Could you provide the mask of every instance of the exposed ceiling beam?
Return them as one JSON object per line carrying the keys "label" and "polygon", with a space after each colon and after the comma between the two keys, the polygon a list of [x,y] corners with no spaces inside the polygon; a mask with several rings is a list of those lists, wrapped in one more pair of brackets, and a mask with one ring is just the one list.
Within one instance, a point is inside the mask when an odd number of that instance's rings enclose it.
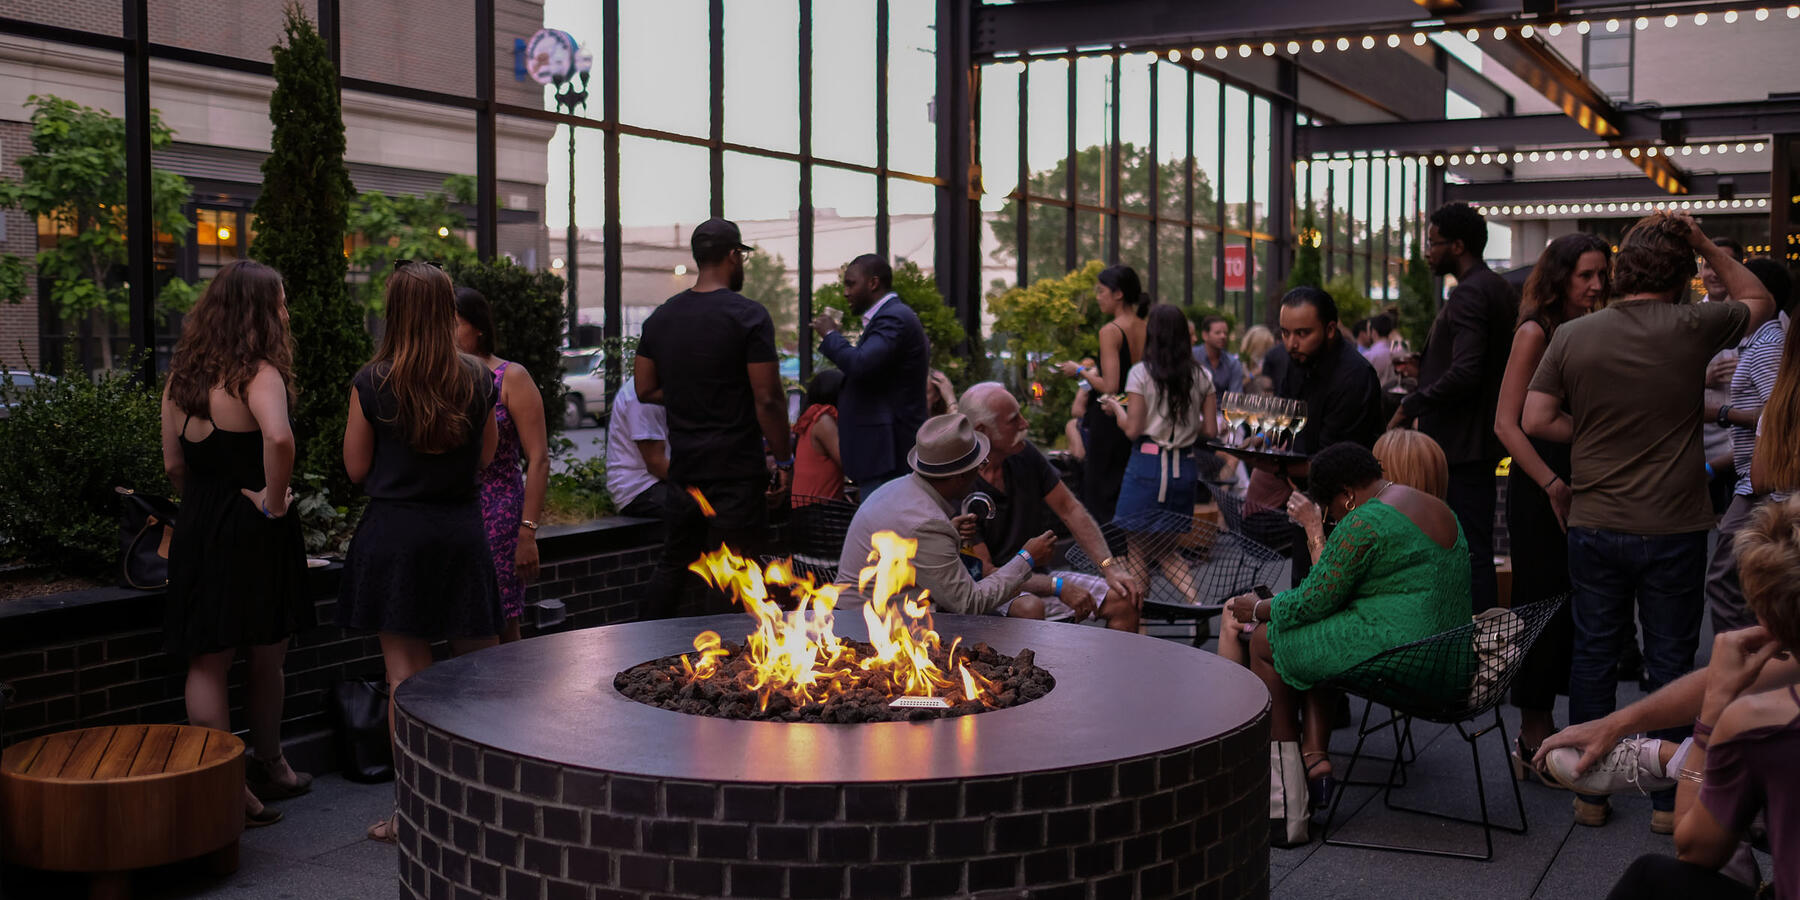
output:
{"label": "exposed ceiling beam", "polygon": [[[1303,155],[1369,151],[1416,152],[1525,148],[1593,142],[1594,135],[1564,115],[1546,114],[1476,119],[1369,123],[1312,126],[1296,129],[1297,149]],[[1687,141],[1758,136],[1800,132],[1800,98],[1782,98],[1757,101],[1618,110],[1616,117],[1622,144],[1650,144],[1662,141],[1664,121],[1679,122]]]}
{"label": "exposed ceiling beam", "polygon": [[[1668,194],[1646,179],[1634,177],[1591,179],[1567,179],[1465,183],[1446,183],[1443,188],[1445,200],[1485,204],[1507,204],[1604,200],[1667,199]],[[1760,196],[1769,193],[1771,180],[1769,171],[1726,174],[1688,174],[1688,183],[1695,198],[1717,197],[1721,179],[1730,179],[1738,196]]]}

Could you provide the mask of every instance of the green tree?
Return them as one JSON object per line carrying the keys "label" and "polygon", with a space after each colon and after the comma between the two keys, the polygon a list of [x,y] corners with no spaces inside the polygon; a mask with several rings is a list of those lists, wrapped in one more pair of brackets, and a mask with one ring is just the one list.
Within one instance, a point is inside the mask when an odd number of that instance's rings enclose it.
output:
{"label": "green tree", "polygon": [[1297,249],[1294,266],[1287,277],[1286,286],[1289,290],[1302,286],[1321,287],[1324,282],[1320,249],[1321,235],[1316,225],[1312,204],[1309,203],[1304,211],[1300,227],[1296,234]]}
{"label": "green tree", "polygon": [[1341,324],[1348,328],[1374,313],[1374,301],[1362,292],[1362,282],[1350,273],[1342,272],[1332,279],[1322,287],[1337,304]]}
{"label": "green tree", "polygon": [[295,431],[301,442],[297,471],[322,478],[334,500],[345,504],[352,493],[341,460],[341,442],[347,411],[348,384],[371,353],[361,307],[347,292],[344,236],[352,185],[343,160],[345,141],[337,79],[326,44],[297,4],[286,7],[285,43],[272,47],[275,85],[270,101],[271,153],[262,166],[263,186],[254,208],[258,231],[249,253],[284,274],[293,338],[297,347],[294,370],[298,398],[294,409]]}
{"label": "green tree", "polygon": [[1041,279],[1028,286],[1015,288],[988,299],[989,312],[994,316],[993,331],[995,341],[1008,360],[1002,379],[1012,385],[1031,424],[1032,439],[1050,447],[1059,436],[1077,387],[1074,381],[1041,366],[1098,354],[1098,333],[1104,318],[1093,295],[1098,275],[1105,265],[1097,260],[1057,277]]}
{"label": "green tree", "polygon": [[[931,346],[931,366],[944,372],[959,388],[982,374],[979,361],[966,359],[956,354],[967,336],[953,309],[946,304],[934,278],[922,270],[917,263],[907,260],[893,268],[893,290],[917,314]],[[835,309],[842,313],[843,333],[851,337],[860,332],[861,322],[857,316],[850,314],[841,281],[836,281],[814,290],[813,301],[814,310]],[[815,368],[831,364],[815,350]]]}
{"label": "green tree", "polygon": [[478,256],[461,235],[467,221],[454,204],[470,205],[476,201],[476,184],[473,176],[457,175],[445,179],[442,192],[420,196],[404,194],[392,197],[374,191],[358,194],[348,216],[349,233],[361,235],[362,241],[350,254],[349,264],[367,271],[368,276],[359,289],[364,306],[373,314],[383,311],[385,285],[395,261],[428,260],[444,263],[473,262]]}
{"label": "green tree", "polygon": [[1421,350],[1437,313],[1438,301],[1435,282],[1417,244],[1415,243],[1400,282],[1398,328],[1413,348]]}
{"label": "green tree", "polygon": [[[1194,284],[1192,297],[1182,297],[1185,257],[1181,239],[1167,240],[1172,231],[1166,225],[1158,240],[1158,298],[1175,304],[1215,301],[1214,261],[1218,244],[1216,233],[1197,228],[1194,235]],[[1066,276],[1066,213],[1059,207],[1033,205],[1028,223],[1028,282]],[[1153,207],[1149,189],[1150,156],[1147,148],[1128,143],[1121,145],[1119,208],[1146,211]],[[1107,146],[1096,144],[1077,153],[1078,203],[1105,205],[1104,175],[1108,168]],[[1164,218],[1179,218],[1185,214],[1186,160],[1172,160],[1159,163],[1156,205]],[[1120,261],[1137,269],[1148,285],[1149,222],[1121,218]],[[1076,260],[1108,259],[1104,215],[1079,211],[1076,218]],[[999,245],[992,255],[997,261],[1018,259],[1017,220],[1018,200],[1008,200],[989,225]],[[1028,192],[1034,196],[1060,196],[1067,188],[1067,159],[1049,169],[1029,175]],[[1197,218],[1209,219],[1216,215],[1216,197],[1206,173],[1195,169],[1194,206]],[[1229,214],[1242,221],[1241,206]]]}
{"label": "green tree", "polygon": [[494,325],[495,354],[525,368],[530,373],[543,399],[546,429],[551,436],[561,431],[563,422],[562,346],[565,280],[551,272],[530,270],[503,257],[492,262],[454,260],[445,267],[455,284],[475,289],[489,301]]}
{"label": "green tree", "polygon": [[745,262],[745,279],[742,294],[764,305],[773,319],[778,347],[786,351],[791,351],[798,347],[797,319],[798,315],[797,287],[787,279],[787,267],[782,256],[757,252],[749,255]]}
{"label": "green tree", "polygon": [[[112,329],[128,322],[130,287],[115,271],[128,262],[126,180],[119,174],[126,169],[125,125],[121,118],[56,96],[32,95],[26,102],[30,109],[32,152],[17,159],[23,177],[18,181],[0,180],[0,208],[16,208],[36,219],[48,219],[58,234],[54,245],[37,253],[35,264],[37,277],[48,281],[48,294],[58,317],[72,328],[87,319],[100,341],[102,367],[112,369]],[[162,170],[152,170],[152,221],[157,230],[184,244],[193,226],[181,212],[191,192],[184,177]],[[15,304],[24,298],[24,262],[9,255],[0,260],[0,297]],[[174,278],[160,289],[160,309],[177,312],[188,308],[197,293],[185,282]],[[168,148],[175,134],[151,112],[151,144],[154,149]]]}

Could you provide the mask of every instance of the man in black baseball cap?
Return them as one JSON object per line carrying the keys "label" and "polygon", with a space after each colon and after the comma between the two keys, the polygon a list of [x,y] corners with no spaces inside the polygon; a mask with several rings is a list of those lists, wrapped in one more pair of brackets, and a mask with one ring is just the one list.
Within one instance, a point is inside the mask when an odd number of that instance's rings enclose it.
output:
{"label": "man in black baseball cap", "polygon": [[[665,552],[647,590],[651,617],[672,616],[705,587],[687,569],[703,551],[726,544],[745,556],[756,555],[766,542],[770,504],[786,505],[793,461],[772,320],[766,307],[742,295],[747,247],[736,224],[716,217],[697,226],[690,240],[697,269],[694,287],[666,300],[644,323],[633,369],[639,401],[664,405],[668,419],[669,482],[688,490],[673,492],[684,500],[692,490],[705,498],[711,513],[692,502],[669,512]],[[729,612],[732,602],[715,592],[706,594],[697,609],[707,612]],[[777,467],[770,472],[764,446]]]}

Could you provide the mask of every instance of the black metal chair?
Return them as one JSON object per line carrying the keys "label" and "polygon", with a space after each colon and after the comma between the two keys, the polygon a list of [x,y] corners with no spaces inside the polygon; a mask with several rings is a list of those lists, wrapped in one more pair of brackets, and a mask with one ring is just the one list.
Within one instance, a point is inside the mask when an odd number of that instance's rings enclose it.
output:
{"label": "black metal chair", "polygon": [[[1493,829],[1522,835],[1529,827],[1517,782],[1512,782],[1519,822],[1517,826],[1495,823],[1489,813],[1477,740],[1490,732],[1498,731],[1502,747],[1510,749],[1504,722],[1498,709],[1529,650],[1566,597],[1557,597],[1510,610],[1491,610],[1469,624],[1381,653],[1322,684],[1368,700],[1348,767],[1331,805],[1323,831],[1325,844],[1481,860],[1493,858]],[[1396,751],[1386,781],[1373,783],[1382,788],[1384,805],[1389,809],[1482,827],[1485,847],[1482,853],[1333,838],[1331,828],[1368,736],[1385,729],[1395,733]],[[1405,785],[1405,760],[1399,750],[1401,741],[1410,742],[1412,719],[1453,725],[1470,748],[1481,816],[1479,820],[1395,804],[1392,791]],[[1378,704],[1389,709],[1389,717],[1370,725],[1371,711]],[[1476,719],[1491,713],[1493,722],[1470,729]]]}
{"label": "black metal chair", "polygon": [[[1204,520],[1167,511],[1156,511],[1134,519],[1125,528],[1115,521],[1102,527],[1109,546],[1123,549],[1125,559],[1141,553],[1149,578],[1143,610],[1143,619],[1193,627],[1193,645],[1202,646],[1211,634],[1206,620],[1221,613],[1224,601],[1261,585],[1272,585],[1288,562],[1276,553],[1236,532],[1224,531]],[[1090,574],[1099,574],[1099,566],[1076,546],[1066,555],[1071,569]]]}
{"label": "black metal chair", "polygon": [[858,506],[844,500],[825,498],[798,497],[799,504],[790,509],[788,523],[788,544],[794,571],[797,576],[811,576],[815,582],[828,583],[836,578],[843,545]]}

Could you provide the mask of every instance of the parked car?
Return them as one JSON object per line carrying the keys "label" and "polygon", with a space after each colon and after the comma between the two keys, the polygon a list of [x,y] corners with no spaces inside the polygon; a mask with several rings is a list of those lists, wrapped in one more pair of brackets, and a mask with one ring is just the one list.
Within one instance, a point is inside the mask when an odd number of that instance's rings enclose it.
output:
{"label": "parked car", "polygon": [[0,369],[0,419],[9,418],[12,410],[17,404],[21,393],[35,389],[41,384],[54,383],[55,377],[23,370],[9,369]]}
{"label": "parked car", "polygon": [[572,429],[580,428],[587,417],[592,416],[597,424],[603,422],[606,414],[606,392],[604,355],[598,347],[564,350],[562,362],[563,371],[562,382],[566,391],[564,401],[564,427]]}

